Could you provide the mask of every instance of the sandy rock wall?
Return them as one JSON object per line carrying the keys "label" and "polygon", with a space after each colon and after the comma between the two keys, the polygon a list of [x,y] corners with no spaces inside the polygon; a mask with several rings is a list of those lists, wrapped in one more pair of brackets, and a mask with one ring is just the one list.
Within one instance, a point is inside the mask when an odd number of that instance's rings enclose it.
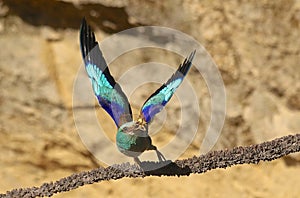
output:
{"label": "sandy rock wall", "polygon": [[[262,142],[276,137],[300,132],[300,2],[296,0],[280,1],[200,1],[152,1],[68,0],[62,1],[50,0],[1,0],[0,5],[0,84],[1,88],[0,101],[0,158],[1,192],[14,188],[38,185],[45,181],[54,180],[78,171],[91,169],[102,164],[91,155],[79,138],[73,119],[72,104],[73,82],[81,63],[78,36],[79,25],[84,15],[96,31],[99,41],[119,31],[143,25],[165,26],[179,30],[194,37],[206,48],[218,66],[226,86],[227,106],[225,125],[215,149],[229,148],[239,145],[247,145]],[[167,196],[176,191],[177,196],[203,196],[216,197],[221,196],[242,197],[296,197],[299,193],[299,155],[293,155],[274,162],[253,166],[245,165],[224,170],[213,171],[207,174],[181,178],[151,178],[134,180],[129,179],[113,182],[106,182],[78,189],[72,192],[58,195],[62,197],[99,196],[117,196],[128,197],[132,194],[149,197],[158,195]],[[110,70],[117,79],[131,66],[147,61],[161,61],[175,66],[182,60],[159,50],[150,50],[145,53],[133,52],[113,62]],[[209,105],[210,99],[203,80],[199,80],[199,73],[192,70],[187,78],[197,88],[201,112],[199,134],[183,157],[188,157],[198,153],[199,143],[208,124],[210,112]],[[178,122],[171,120],[164,127],[165,133],[163,137],[159,133],[154,140],[159,145],[172,138]],[[149,94],[147,90],[155,90],[157,85],[150,86],[139,90],[132,95],[142,104]],[[101,119],[104,128],[108,131],[116,130],[109,117],[104,115]],[[175,98],[167,112],[175,114],[179,112],[178,102]],[[108,132],[107,137],[113,140],[115,134]],[[139,106],[134,106],[134,110],[137,114]],[[116,65],[124,65],[119,70]],[[98,115],[104,113],[99,110]]]}

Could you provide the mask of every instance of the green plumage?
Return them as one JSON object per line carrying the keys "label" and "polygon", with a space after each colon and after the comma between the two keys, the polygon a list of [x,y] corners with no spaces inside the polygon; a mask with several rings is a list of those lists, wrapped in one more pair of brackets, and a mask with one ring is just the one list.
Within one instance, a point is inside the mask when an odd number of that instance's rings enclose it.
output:
{"label": "green plumage", "polygon": [[137,163],[140,163],[138,156],[146,150],[155,150],[157,154],[159,161],[165,160],[164,156],[162,155],[152,143],[151,139],[148,134],[148,126],[151,122],[156,114],[160,112],[170,99],[185,77],[191,66],[195,51],[187,58],[183,62],[169,80],[153,93],[146,101],[142,107],[138,120],[133,120],[131,108],[128,99],[122,90],[120,86],[114,79],[109,70],[106,62],[96,40],[94,33],[84,19],[83,19],[80,31],[80,45],[83,58],[87,73],[91,81],[94,92],[101,106],[112,118],[118,128],[116,136],[116,143],[119,150],[126,155],[134,158]]}
{"label": "green plumage", "polygon": [[125,124],[121,127],[118,129],[116,137],[116,143],[119,150],[124,154],[131,157],[136,157],[138,156],[146,150],[150,149],[153,147],[151,139],[148,135],[148,131],[144,127],[144,130],[140,128],[140,125],[138,125],[134,122],[130,122]]}

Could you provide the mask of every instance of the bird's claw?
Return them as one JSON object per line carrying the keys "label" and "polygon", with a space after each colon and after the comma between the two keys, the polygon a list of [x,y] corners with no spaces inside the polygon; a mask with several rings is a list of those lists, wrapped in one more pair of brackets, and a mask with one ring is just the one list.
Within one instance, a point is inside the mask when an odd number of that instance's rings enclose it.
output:
{"label": "bird's claw", "polygon": [[150,150],[155,150],[156,153],[158,158],[159,162],[166,161],[166,159],[162,153],[158,150],[156,146],[152,145],[151,146],[151,147],[147,149]]}
{"label": "bird's claw", "polygon": [[156,149],[155,151],[156,151],[157,156],[159,160],[159,162],[166,161],[166,159],[162,153]]}
{"label": "bird's claw", "polygon": [[138,157],[134,157],[134,160],[137,165],[141,166],[141,162]]}

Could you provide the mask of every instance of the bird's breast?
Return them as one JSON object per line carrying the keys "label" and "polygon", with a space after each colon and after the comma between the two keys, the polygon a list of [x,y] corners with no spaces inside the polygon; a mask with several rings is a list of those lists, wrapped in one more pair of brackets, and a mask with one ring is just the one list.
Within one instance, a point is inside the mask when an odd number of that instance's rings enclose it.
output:
{"label": "bird's breast", "polygon": [[136,133],[126,133],[118,130],[116,138],[116,143],[118,148],[120,152],[128,156],[132,157],[136,157],[138,156],[146,150],[148,149],[151,144],[151,139],[147,134],[139,135]]}

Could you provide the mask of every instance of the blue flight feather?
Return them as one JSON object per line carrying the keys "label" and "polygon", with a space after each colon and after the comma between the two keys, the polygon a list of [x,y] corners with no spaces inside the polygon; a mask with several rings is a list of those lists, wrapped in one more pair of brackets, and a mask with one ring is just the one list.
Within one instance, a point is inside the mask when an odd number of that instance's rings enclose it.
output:
{"label": "blue flight feather", "polygon": [[182,82],[185,76],[189,70],[192,64],[192,61],[194,57],[195,53],[195,51],[193,51],[188,58],[185,59],[183,63],[179,66],[177,70],[165,84],[164,84],[149,97],[144,104],[141,110],[142,118],[149,124],[155,115],[155,114],[159,113],[171,98],[173,94],[174,94],[176,90]]}
{"label": "blue flight feather", "polygon": [[126,96],[122,90],[119,84],[116,83],[114,79],[111,75],[108,68],[107,64],[104,58],[97,42],[94,34],[91,30],[90,26],[86,22],[84,18],[80,30],[80,42],[81,50],[85,65],[86,71],[90,79],[92,84],[93,90],[97,98],[99,103],[112,118],[117,126],[120,127],[124,123],[132,121],[132,113],[130,105]]}

